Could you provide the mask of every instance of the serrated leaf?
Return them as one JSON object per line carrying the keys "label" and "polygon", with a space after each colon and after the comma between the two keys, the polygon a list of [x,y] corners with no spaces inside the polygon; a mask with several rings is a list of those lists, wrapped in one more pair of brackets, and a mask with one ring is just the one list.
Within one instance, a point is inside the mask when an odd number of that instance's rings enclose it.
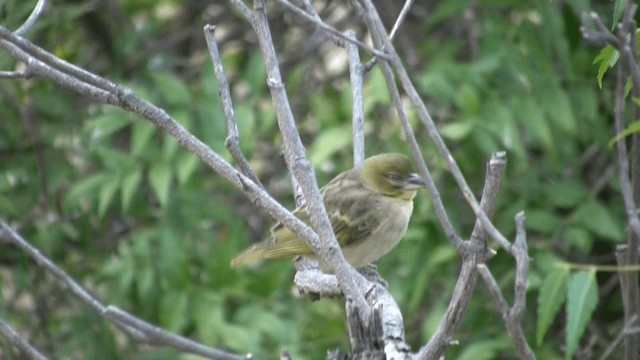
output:
{"label": "serrated leaf", "polygon": [[549,327],[555,318],[561,306],[564,302],[566,298],[567,288],[567,282],[569,274],[569,269],[565,267],[559,267],[553,269],[547,276],[543,282],[539,292],[537,313],[538,315],[536,337],[538,345],[542,344],[542,341]]}
{"label": "serrated leaf", "polygon": [[566,340],[566,348],[565,359],[571,359],[577,348],[580,339],[589,321],[598,302],[598,295],[597,286],[595,278],[595,270],[589,271],[581,271],[572,275],[569,281],[567,297],[567,317]]}
{"label": "serrated leaf", "polygon": [[136,156],[140,155],[147,145],[149,141],[155,130],[155,126],[149,122],[143,121],[138,121],[134,123],[132,128],[131,139],[131,155]]}
{"label": "serrated leaf", "polygon": [[128,210],[131,201],[137,190],[139,185],[142,178],[142,170],[136,167],[124,177],[122,181],[121,194],[121,204],[123,211]]}
{"label": "serrated leaf", "polygon": [[150,169],[149,174],[149,181],[154,192],[161,206],[164,207],[166,206],[168,202],[170,186],[171,182],[171,177],[172,173],[169,165],[164,163],[160,163],[155,165]]}
{"label": "serrated leaf", "polygon": [[626,137],[632,134],[640,131],[640,120],[637,120],[628,125],[624,130],[617,134],[608,142],[608,146],[611,147],[618,141],[625,137]]}
{"label": "serrated leaf", "polygon": [[599,64],[597,73],[597,77],[599,88],[602,89],[602,80],[606,71],[614,65],[615,65],[619,57],[619,52],[611,45],[606,45],[594,59],[593,64]]}
{"label": "serrated leaf", "polygon": [[119,176],[115,175],[112,175],[102,184],[99,191],[98,204],[98,215],[101,219],[106,212],[116,193],[120,186]]}

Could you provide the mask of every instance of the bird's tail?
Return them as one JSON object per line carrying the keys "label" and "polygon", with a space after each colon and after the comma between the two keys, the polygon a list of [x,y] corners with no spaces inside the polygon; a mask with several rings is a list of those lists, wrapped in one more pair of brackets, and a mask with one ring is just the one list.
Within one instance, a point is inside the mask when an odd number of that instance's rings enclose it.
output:
{"label": "bird's tail", "polygon": [[231,260],[231,267],[236,268],[258,260],[264,258],[266,254],[266,250],[267,250],[263,244],[255,244],[242,252]]}

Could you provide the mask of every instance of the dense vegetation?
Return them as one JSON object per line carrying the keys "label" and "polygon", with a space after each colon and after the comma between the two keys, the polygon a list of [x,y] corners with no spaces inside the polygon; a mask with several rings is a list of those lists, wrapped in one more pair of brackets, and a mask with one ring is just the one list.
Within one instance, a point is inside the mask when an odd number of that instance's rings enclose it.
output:
{"label": "dense vegetation", "polygon": [[[328,348],[348,349],[343,302],[336,300],[309,301],[292,293],[293,266],[286,260],[236,270],[229,267],[230,258],[249,243],[265,238],[272,221],[227,183],[152,124],[123,111],[97,103],[39,78],[22,81],[2,79],[0,90],[0,217],[104,301],[115,304],[149,321],[213,346],[273,359],[284,348],[297,359],[323,359]],[[541,325],[537,301],[544,278],[570,264],[615,265],[614,247],[624,242],[626,224],[612,146],[613,75],[606,74],[599,88],[594,61],[601,48],[587,46],[579,31],[581,13],[589,8],[585,1],[471,1],[416,2],[394,41],[469,183],[480,194],[487,159],[496,151],[505,150],[509,159],[493,222],[512,239],[514,213],[525,210],[531,263],[524,333],[540,359],[564,357],[566,322],[565,312]],[[283,203],[294,206],[287,171],[279,152],[281,143],[258,48],[246,23],[225,3],[194,1],[68,1],[52,3],[28,38],[63,59],[128,86],[167,111],[217,152],[229,158],[225,148],[226,128],[202,29],[207,22],[218,26],[216,33],[234,98],[241,148],[269,192]],[[286,85],[303,140],[321,185],[351,165],[351,98],[344,54],[318,32],[271,2],[268,11]],[[178,351],[141,346],[121,335],[33,263],[20,250],[0,244],[0,315],[28,337],[35,346],[55,358],[175,358]],[[377,265],[404,313],[407,341],[417,348],[428,340],[448,303],[459,266],[458,254],[446,240],[432,210],[427,194],[419,194],[409,232],[399,246]],[[446,355],[453,359],[513,358],[513,347],[490,295],[481,283],[476,290],[454,345]],[[365,80],[366,154],[390,151],[408,152],[381,74],[376,67]],[[577,349],[579,356],[600,355],[624,326],[617,272],[597,272],[598,303]],[[453,222],[462,235],[470,232],[476,220],[413,114],[409,115]],[[338,29],[354,28],[361,39],[365,29],[347,6],[329,1],[317,5],[318,11]],[[14,30],[28,15],[36,1],[9,0],[0,4],[0,24]],[[513,259],[500,252],[489,264],[501,285],[511,286],[514,274]],[[380,11],[390,29],[402,4],[379,0]],[[591,5],[611,25],[614,7],[606,2]],[[5,339],[0,339],[2,358],[19,358]],[[10,70],[17,66],[12,58],[0,52],[0,70]]]}

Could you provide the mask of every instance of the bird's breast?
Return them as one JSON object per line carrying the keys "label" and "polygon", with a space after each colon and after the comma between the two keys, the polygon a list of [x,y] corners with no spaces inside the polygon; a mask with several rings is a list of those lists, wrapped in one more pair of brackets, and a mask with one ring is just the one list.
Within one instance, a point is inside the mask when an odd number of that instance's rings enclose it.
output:
{"label": "bird's breast", "polygon": [[406,232],[413,208],[413,201],[401,200],[387,197],[383,197],[375,204],[376,219],[377,225],[368,238],[355,244],[347,246],[342,249],[346,260],[356,268],[360,268],[379,259],[393,249],[399,242]]}

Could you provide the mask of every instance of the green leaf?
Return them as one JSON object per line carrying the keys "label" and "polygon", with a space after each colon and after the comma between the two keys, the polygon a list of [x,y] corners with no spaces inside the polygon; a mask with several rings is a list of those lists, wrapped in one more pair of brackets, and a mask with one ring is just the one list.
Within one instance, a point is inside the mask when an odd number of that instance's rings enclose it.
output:
{"label": "green leaf", "polygon": [[539,141],[545,149],[549,150],[553,149],[554,145],[552,133],[547,120],[539,104],[530,97],[518,97],[515,106],[521,108],[521,115],[520,122],[524,125],[537,141]]}
{"label": "green leaf", "polygon": [[555,206],[563,208],[571,208],[583,202],[588,197],[588,189],[580,181],[565,179],[549,184],[545,188],[549,202]]}
{"label": "green leaf", "polygon": [[614,6],[613,19],[611,30],[614,31],[616,26],[620,20],[622,16],[623,11],[626,5],[629,0],[616,0]]}
{"label": "green leaf", "polygon": [[167,72],[154,72],[152,77],[155,84],[155,89],[159,91],[163,99],[171,105],[178,107],[183,107],[189,105],[191,98],[191,93],[183,80]]}
{"label": "green leaf", "polygon": [[107,173],[100,173],[85,178],[77,182],[65,196],[63,204],[66,208],[78,206],[82,200],[90,199],[94,199],[96,194],[96,188],[97,188],[104,183],[109,181],[111,175]]}
{"label": "green leaf", "polygon": [[623,235],[622,226],[611,214],[609,209],[608,209],[596,200],[591,199],[579,205],[579,206],[574,213],[572,219],[575,224],[578,224],[598,235],[614,241],[620,241]]}
{"label": "green leaf", "polygon": [[123,111],[115,111],[107,111],[88,121],[84,127],[84,131],[89,132],[92,138],[104,138],[109,136],[126,126],[131,124],[131,120],[128,114]]}
{"label": "green leaf", "polygon": [[539,346],[542,342],[549,327],[555,318],[563,302],[565,301],[567,289],[567,281],[569,274],[569,269],[566,267],[559,267],[553,269],[544,280],[539,292],[537,314],[538,313],[536,339]]}
{"label": "green leaf", "polygon": [[166,293],[160,298],[160,308],[159,315],[161,326],[173,332],[180,333],[189,323],[189,293],[183,289],[179,291],[174,291]]}
{"label": "green leaf", "polygon": [[140,155],[147,146],[148,143],[155,130],[155,126],[149,122],[145,121],[138,121],[134,123],[132,128],[131,139],[131,155],[136,156]]}
{"label": "green leaf", "polygon": [[640,132],[640,120],[637,120],[628,125],[624,130],[617,134],[608,142],[608,146],[611,147],[618,141],[625,137],[637,132]]}
{"label": "green leaf", "polygon": [[560,224],[560,222],[558,218],[547,210],[543,209],[532,209],[527,211],[527,218],[526,225],[527,229],[535,231],[544,234],[551,234],[557,229]]}
{"label": "green leaf", "polygon": [[309,151],[309,159],[312,163],[317,165],[321,164],[327,160],[337,151],[345,147],[351,140],[351,130],[350,126],[342,126],[330,128],[321,132],[312,145]]}
{"label": "green leaf", "polygon": [[498,358],[499,353],[504,350],[509,348],[511,346],[507,338],[503,337],[498,337],[495,339],[476,341],[464,348],[464,350],[457,358],[457,360],[490,360]]}
{"label": "green leaf", "polygon": [[169,165],[164,163],[159,163],[154,165],[149,172],[149,181],[154,192],[161,206],[164,207],[166,206],[168,202],[170,186],[171,182],[171,177],[172,173]]}
{"label": "green leaf", "polygon": [[224,308],[223,300],[220,294],[210,291],[196,291],[192,297],[192,307],[190,312],[195,326],[195,330],[197,337],[206,343],[212,345],[217,343],[220,336],[220,329],[219,325],[225,321],[223,312]]}
{"label": "green leaf", "polygon": [[550,86],[541,94],[541,98],[544,99],[546,113],[548,117],[552,119],[553,123],[558,125],[563,130],[572,135],[578,133],[578,126],[571,103],[566,91],[565,91],[558,86]]}
{"label": "green leaf", "polygon": [[590,320],[594,310],[598,302],[598,295],[597,286],[595,278],[595,270],[589,271],[581,271],[571,276],[568,287],[567,300],[567,318],[566,341],[566,348],[565,359],[571,359],[577,348],[579,340],[582,336],[587,324]]}
{"label": "green leaf", "polygon": [[563,236],[564,240],[569,246],[570,248],[575,249],[581,253],[586,255],[591,251],[594,242],[592,233],[586,229],[582,227],[576,226],[568,226],[564,232]]}
{"label": "green leaf", "polygon": [[451,140],[457,141],[465,139],[472,131],[474,128],[474,122],[469,119],[464,119],[466,120],[448,122],[442,126],[441,131],[441,135]]}
{"label": "green leaf", "polygon": [[619,52],[611,45],[606,45],[594,59],[593,64],[599,64],[597,75],[598,84],[600,89],[602,89],[602,80],[606,71],[614,65],[615,65],[619,57]]}
{"label": "green leaf", "polygon": [[193,154],[188,152],[181,152],[178,156],[176,166],[176,173],[178,181],[180,185],[184,185],[190,178],[194,172],[198,167],[201,163],[199,158]]}
{"label": "green leaf", "polygon": [[99,192],[98,205],[98,214],[101,219],[106,212],[112,200],[120,186],[120,178],[116,175],[112,175],[104,182],[100,188]]}
{"label": "green leaf", "polygon": [[131,201],[137,190],[139,185],[142,178],[142,171],[140,167],[135,167],[124,177],[122,181],[121,196],[121,204],[123,211],[128,210]]}
{"label": "green leaf", "polygon": [[456,95],[456,103],[461,109],[469,114],[474,115],[478,113],[480,105],[480,100],[478,95],[478,91],[474,87],[467,83],[464,83],[459,89]]}

